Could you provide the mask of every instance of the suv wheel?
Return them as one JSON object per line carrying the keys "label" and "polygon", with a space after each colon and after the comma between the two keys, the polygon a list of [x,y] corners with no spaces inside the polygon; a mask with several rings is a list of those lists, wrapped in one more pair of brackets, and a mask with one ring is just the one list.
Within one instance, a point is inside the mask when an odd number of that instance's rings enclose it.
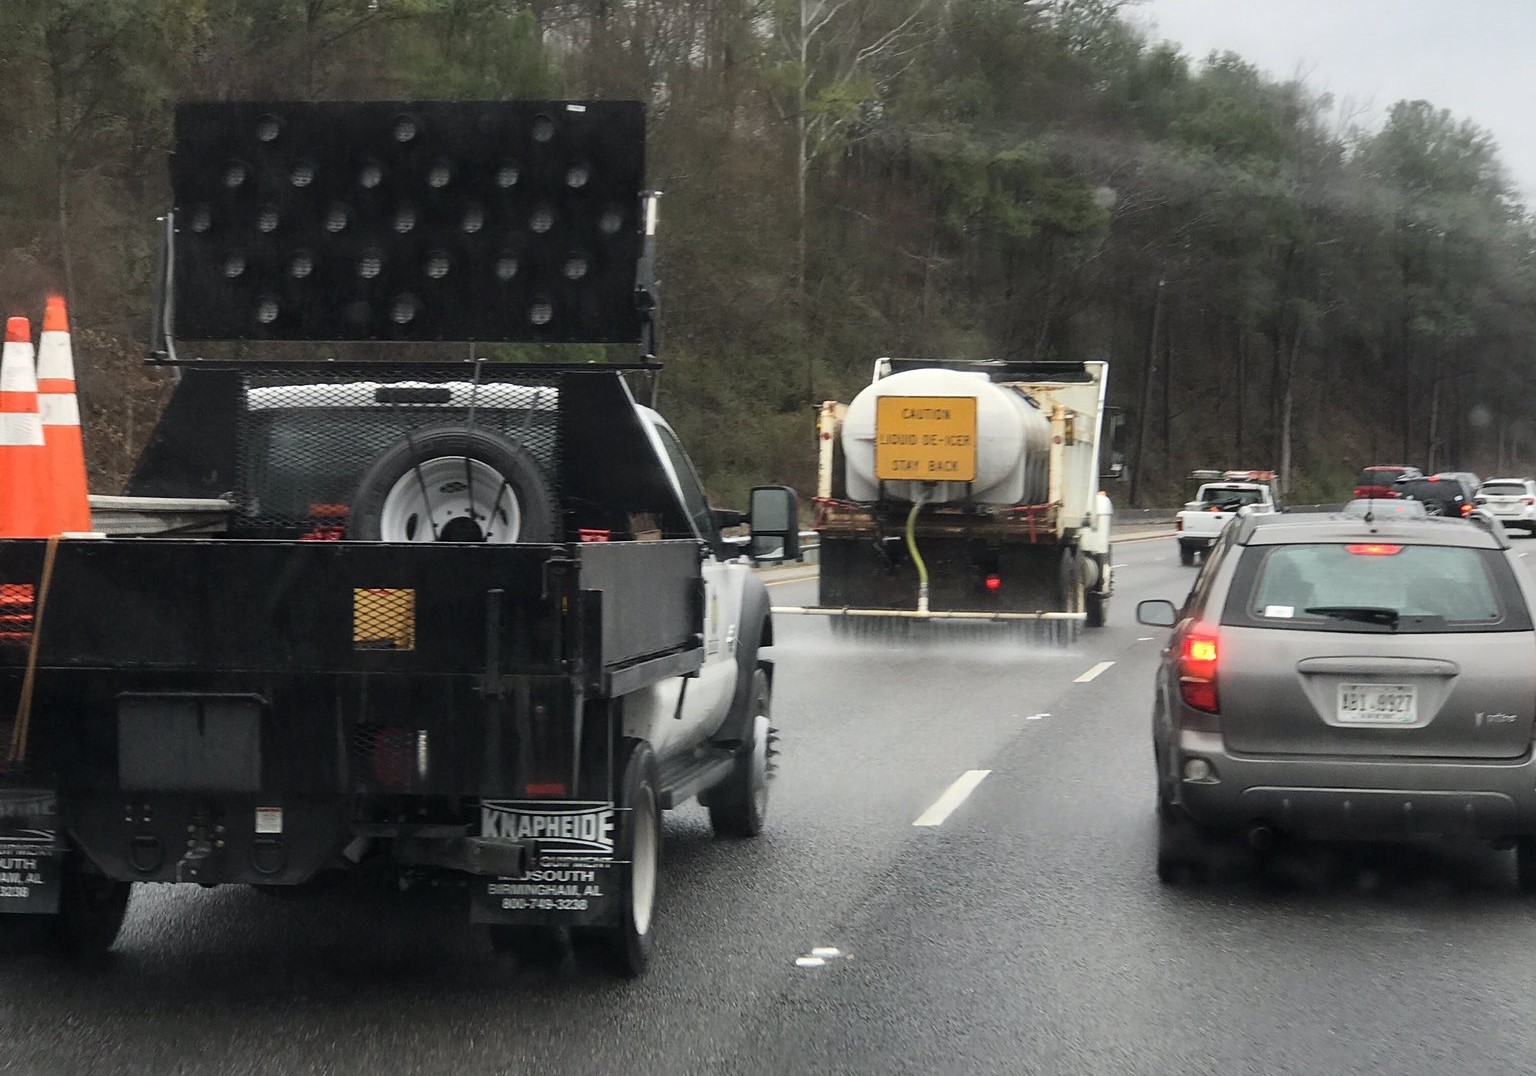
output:
{"label": "suv wheel", "polygon": [[1526,836],[1517,838],[1515,856],[1518,889],[1526,893],[1536,893],[1536,837]]}
{"label": "suv wheel", "polygon": [[1206,873],[1210,839],[1195,824],[1181,808],[1171,804],[1164,806],[1160,793],[1157,817],[1157,877],[1163,885],[1178,885],[1198,880]]}

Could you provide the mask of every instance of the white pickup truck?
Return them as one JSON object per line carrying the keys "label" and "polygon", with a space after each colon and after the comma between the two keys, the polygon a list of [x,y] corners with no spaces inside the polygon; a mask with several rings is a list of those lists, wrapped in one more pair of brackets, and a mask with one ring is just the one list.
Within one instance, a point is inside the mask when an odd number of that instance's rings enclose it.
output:
{"label": "white pickup truck", "polygon": [[1191,477],[1195,479],[1220,479],[1201,484],[1194,498],[1176,516],[1176,529],[1181,565],[1190,566],[1212,546],[1228,521],[1238,514],[1280,511],[1273,489],[1274,473],[1269,471],[1197,471]]}

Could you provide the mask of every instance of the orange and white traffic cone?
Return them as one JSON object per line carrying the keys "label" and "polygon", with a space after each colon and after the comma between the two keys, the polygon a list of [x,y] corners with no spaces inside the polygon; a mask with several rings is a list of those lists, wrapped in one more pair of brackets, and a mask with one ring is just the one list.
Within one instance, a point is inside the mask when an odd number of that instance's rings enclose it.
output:
{"label": "orange and white traffic cone", "polygon": [[5,342],[0,355],[0,538],[48,537],[57,532],[48,498],[48,462],[38,402],[30,324],[25,317],[12,317],[7,321]]}
{"label": "orange and white traffic cone", "polygon": [[38,407],[41,417],[49,469],[49,494],[53,517],[53,532],[89,532],[91,525],[86,468],[70,336],[64,297],[55,295],[48,297],[37,356]]}

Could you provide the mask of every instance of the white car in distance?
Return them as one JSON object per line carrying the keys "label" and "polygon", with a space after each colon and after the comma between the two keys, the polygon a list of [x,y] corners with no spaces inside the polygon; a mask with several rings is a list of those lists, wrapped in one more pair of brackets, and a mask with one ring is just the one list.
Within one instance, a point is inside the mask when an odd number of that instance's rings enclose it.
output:
{"label": "white car in distance", "polygon": [[1500,521],[1507,530],[1522,529],[1529,535],[1536,534],[1536,481],[1529,477],[1517,478],[1495,478],[1485,481],[1476,492],[1475,503],[1479,508]]}

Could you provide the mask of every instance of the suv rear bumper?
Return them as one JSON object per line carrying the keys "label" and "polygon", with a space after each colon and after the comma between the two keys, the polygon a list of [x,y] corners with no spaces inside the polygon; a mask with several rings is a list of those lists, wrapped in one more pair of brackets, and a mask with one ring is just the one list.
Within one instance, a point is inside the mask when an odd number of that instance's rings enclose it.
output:
{"label": "suv rear bumper", "polygon": [[1480,509],[1497,519],[1507,528],[1519,528],[1529,530],[1536,529],[1536,519],[1530,514],[1523,510],[1502,510],[1490,505],[1480,505]]}
{"label": "suv rear bumper", "polygon": [[[1408,759],[1374,760],[1328,756],[1261,757],[1230,754],[1219,733],[1184,730],[1178,733],[1179,799],[1195,823],[1216,830],[1243,830],[1260,823],[1301,838],[1371,839],[1437,835],[1455,835],[1491,838],[1536,834],[1536,760],[1530,752],[1516,759]],[[1182,780],[1186,761],[1203,758],[1214,772],[1208,780]]]}

